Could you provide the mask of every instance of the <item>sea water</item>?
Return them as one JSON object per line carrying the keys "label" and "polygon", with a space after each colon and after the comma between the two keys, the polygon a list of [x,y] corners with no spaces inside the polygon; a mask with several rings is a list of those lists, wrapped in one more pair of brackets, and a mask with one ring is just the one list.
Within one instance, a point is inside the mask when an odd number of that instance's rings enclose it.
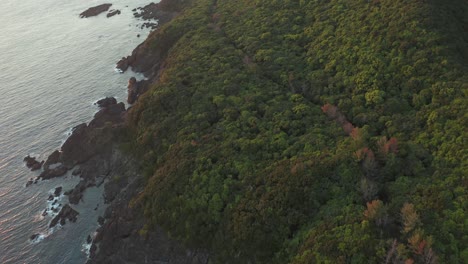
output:
{"label": "sea water", "polygon": [[[90,7],[107,2],[95,0],[21,0],[0,0],[0,31],[0,263],[86,263],[86,236],[92,235],[98,226],[97,219],[104,209],[100,188],[91,188],[86,191],[83,202],[73,207],[80,213],[76,223],[68,223],[62,227],[47,228],[53,215],[49,212],[47,216],[42,216],[43,211],[52,205],[47,199],[56,186],[63,186],[64,191],[73,187],[80,179],[69,175],[25,187],[26,182],[40,173],[28,171],[21,160],[29,154],[42,161],[63,143],[72,127],[84,122],[89,122],[98,108],[92,104],[102,97],[113,96],[120,101],[125,101],[127,80],[132,76],[143,77],[131,72],[120,74],[114,70],[115,64],[121,57],[130,54],[149,32],[139,28],[142,22],[133,17],[132,9],[151,3],[147,0],[111,0],[112,8],[121,10],[122,14],[107,18],[105,13],[95,17],[81,19],[78,14]],[[68,203],[67,197],[60,196],[57,204]],[[30,240],[31,234],[39,234],[36,239]]]}

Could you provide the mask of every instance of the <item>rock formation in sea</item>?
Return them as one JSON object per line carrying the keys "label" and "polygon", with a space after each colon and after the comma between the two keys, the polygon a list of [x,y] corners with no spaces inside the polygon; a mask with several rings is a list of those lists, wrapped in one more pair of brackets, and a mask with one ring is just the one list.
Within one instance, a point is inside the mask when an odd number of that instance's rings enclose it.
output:
{"label": "rock formation in sea", "polygon": [[79,14],[80,18],[86,18],[99,15],[100,14],[109,10],[109,8],[113,5],[109,3],[105,3],[107,4],[103,4],[89,8],[81,13]]}
{"label": "rock formation in sea", "polygon": [[109,18],[114,16],[117,15],[121,14],[121,11],[119,10],[111,10],[107,13],[106,17]]}
{"label": "rock formation in sea", "polygon": [[30,157],[28,154],[23,160],[25,163],[26,161],[26,166],[32,170],[30,171],[33,171],[41,169],[41,168],[44,163],[44,161],[38,162],[35,157]]}

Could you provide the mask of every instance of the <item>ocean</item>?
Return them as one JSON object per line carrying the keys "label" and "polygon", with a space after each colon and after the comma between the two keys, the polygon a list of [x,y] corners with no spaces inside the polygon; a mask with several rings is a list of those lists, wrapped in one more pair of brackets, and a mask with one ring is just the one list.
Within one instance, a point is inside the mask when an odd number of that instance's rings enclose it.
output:
{"label": "ocean", "polygon": [[[41,172],[31,172],[24,166],[23,159],[28,154],[44,161],[50,153],[60,147],[73,127],[84,122],[89,122],[98,109],[93,103],[102,97],[113,96],[119,101],[125,101],[127,80],[134,75],[138,80],[144,77],[130,71],[123,74],[114,71],[115,63],[122,57],[128,55],[149,33],[149,29],[139,29],[142,22],[134,18],[131,10],[152,2],[141,0],[113,0],[111,9],[119,9],[123,13],[107,19],[105,13],[95,17],[81,19],[78,15],[87,8],[107,2],[94,0],[67,1],[61,0],[0,0],[0,35],[0,263],[68,263],[86,263],[86,238],[98,228],[97,218],[105,211],[100,188],[91,188],[86,191],[83,202],[73,207],[80,213],[76,223],[68,223],[62,227],[51,230],[48,226],[52,218],[51,213],[43,217],[42,212],[52,204],[47,199],[57,186],[63,186],[64,191],[72,188],[80,179],[69,175],[25,187],[27,180],[35,177]],[[64,204],[68,202],[68,198],[61,196],[58,203]],[[29,240],[32,234],[40,234],[34,241]]]}

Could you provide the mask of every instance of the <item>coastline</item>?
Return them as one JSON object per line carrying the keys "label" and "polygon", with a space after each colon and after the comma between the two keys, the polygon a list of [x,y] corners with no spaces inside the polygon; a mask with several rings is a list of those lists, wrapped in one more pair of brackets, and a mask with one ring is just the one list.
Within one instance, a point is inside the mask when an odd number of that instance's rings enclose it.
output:
{"label": "coastline", "polygon": [[[57,208],[52,222],[63,224],[76,221],[81,216],[72,207],[82,201],[83,193],[90,187],[104,185],[103,197],[107,207],[103,216],[100,216],[98,221],[100,226],[93,237],[88,236],[86,248],[90,250],[87,263],[126,263],[126,261],[139,262],[204,263],[208,263],[208,253],[187,249],[180,243],[169,238],[165,231],[158,227],[147,230],[141,208],[128,206],[132,200],[144,187],[144,179],[139,170],[139,164],[131,155],[122,151],[121,145],[125,141],[127,125],[126,120],[127,112],[124,103],[119,103],[113,98],[106,98],[95,103],[101,108],[88,124],[84,123],[74,127],[70,135],[58,151],[51,153],[45,162],[31,161],[35,170],[43,166],[43,172],[34,180],[30,180],[26,185],[34,184],[40,179],[49,179],[63,176],[70,171],[81,180],[72,190],[64,190],[63,206]],[[135,72],[142,73],[149,79],[138,81],[134,77],[129,80],[127,101],[131,104],[135,103],[140,95],[147,91],[152,83],[156,82],[163,67],[165,56],[170,46],[165,45],[155,50],[150,48],[160,27],[173,19],[179,14],[180,10],[164,10],[167,1],[163,1],[140,8],[141,13],[134,13],[135,17],[141,17],[145,20],[159,19],[158,28],[151,33],[146,40],[135,48],[131,55],[118,62],[117,67],[122,73],[130,68]],[[39,234],[33,234],[30,239],[35,240]]]}

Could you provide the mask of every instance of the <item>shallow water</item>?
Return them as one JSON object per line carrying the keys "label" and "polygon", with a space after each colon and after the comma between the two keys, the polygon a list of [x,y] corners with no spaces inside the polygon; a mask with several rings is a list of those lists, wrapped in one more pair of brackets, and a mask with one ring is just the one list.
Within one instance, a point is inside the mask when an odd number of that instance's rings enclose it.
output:
{"label": "shallow water", "polygon": [[[48,206],[47,198],[56,186],[63,186],[65,192],[78,182],[78,178],[69,176],[39,183],[26,188],[25,182],[40,173],[30,172],[21,161],[28,153],[42,161],[54,150],[60,147],[72,127],[81,123],[90,121],[97,108],[92,103],[105,96],[113,96],[123,102],[126,98],[126,85],[130,76],[143,77],[131,72],[120,74],[114,71],[115,63],[123,56],[127,55],[148,35],[148,30],[142,30],[137,26],[143,22],[133,19],[131,9],[152,2],[144,0],[113,0],[111,9],[120,9],[122,14],[107,19],[104,13],[97,17],[81,19],[77,15],[88,8],[106,2],[94,0],[68,1],[51,0],[1,0],[0,33],[0,254],[0,263],[84,263],[87,257],[82,248],[87,236],[97,228],[97,218],[104,210],[100,189],[94,188],[87,190],[83,202],[75,207],[80,213],[76,224],[68,224],[52,232],[47,228],[52,216],[41,217],[43,210]],[[28,237],[36,233],[43,234],[44,238],[35,244]],[[67,196],[61,201],[67,203]]]}

